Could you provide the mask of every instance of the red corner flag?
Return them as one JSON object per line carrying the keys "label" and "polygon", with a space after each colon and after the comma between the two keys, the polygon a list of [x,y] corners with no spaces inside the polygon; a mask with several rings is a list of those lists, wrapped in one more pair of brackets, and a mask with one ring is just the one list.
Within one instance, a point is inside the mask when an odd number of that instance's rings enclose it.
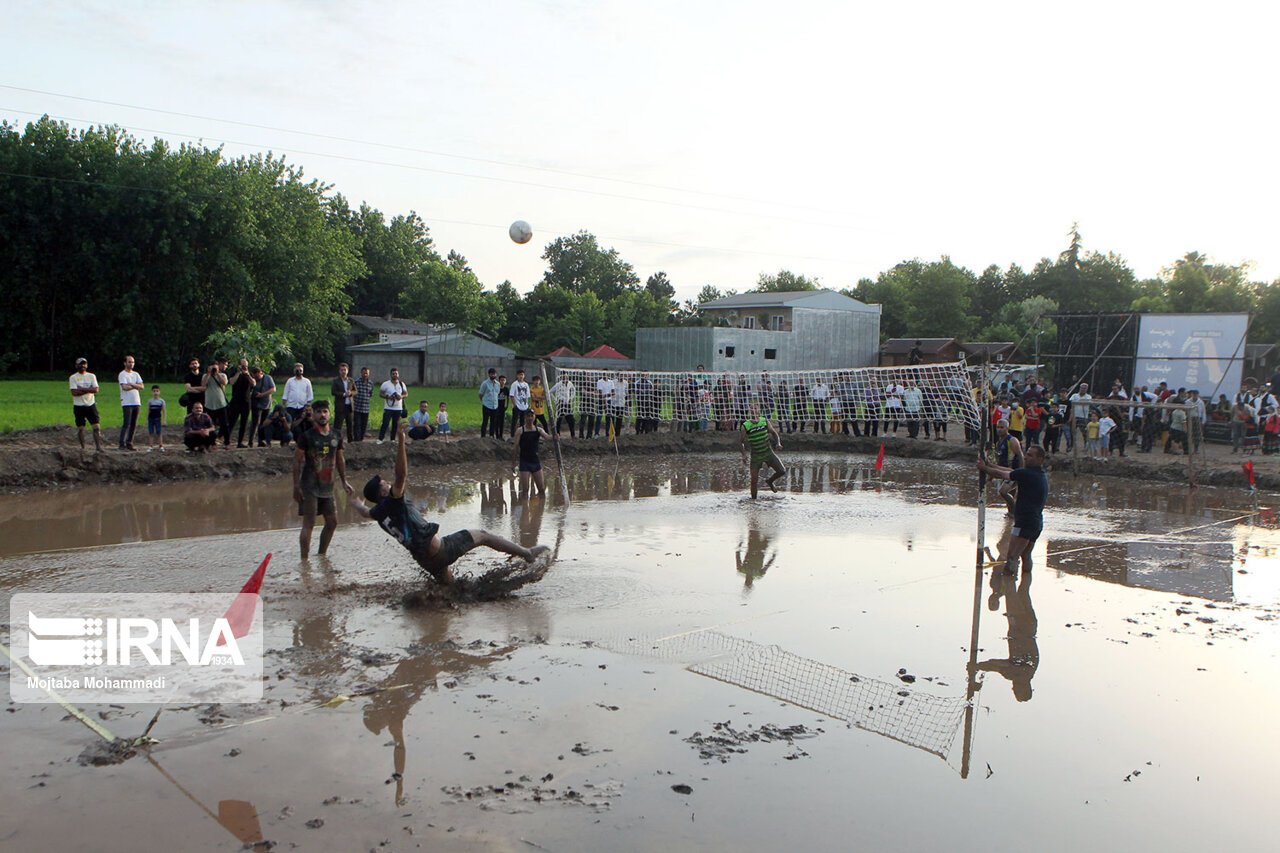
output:
{"label": "red corner flag", "polygon": [[1250,489],[1253,489],[1255,485],[1255,477],[1252,459],[1242,464],[1242,469],[1244,470]]}
{"label": "red corner flag", "polygon": [[[247,635],[251,627],[255,610],[255,599],[251,597],[258,594],[265,576],[265,572],[272,555],[268,553],[257,569],[251,576],[224,615],[232,631],[233,636],[238,639]],[[221,638],[218,644],[223,645]]]}
{"label": "red corner flag", "polygon": [[885,453],[885,444],[882,442],[879,449],[875,464],[875,470],[878,471],[882,470]]}

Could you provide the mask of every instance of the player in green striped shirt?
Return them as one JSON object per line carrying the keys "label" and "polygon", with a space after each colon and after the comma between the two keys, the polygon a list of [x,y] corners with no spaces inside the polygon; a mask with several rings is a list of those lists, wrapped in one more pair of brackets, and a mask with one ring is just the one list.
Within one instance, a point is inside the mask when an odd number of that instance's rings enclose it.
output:
{"label": "player in green striped shirt", "polygon": [[765,483],[772,491],[777,492],[776,481],[785,475],[785,468],[774,451],[781,448],[780,435],[770,421],[761,415],[759,404],[753,401],[750,406],[749,418],[742,423],[740,442],[744,464],[748,463],[748,447],[750,451],[751,491],[752,500],[757,498],[759,475],[762,466],[767,464],[775,471]]}

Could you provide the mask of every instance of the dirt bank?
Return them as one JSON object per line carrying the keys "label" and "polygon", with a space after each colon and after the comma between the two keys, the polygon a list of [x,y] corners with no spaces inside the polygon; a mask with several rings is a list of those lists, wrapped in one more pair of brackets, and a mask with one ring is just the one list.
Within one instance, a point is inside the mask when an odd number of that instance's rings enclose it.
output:
{"label": "dirt bank", "polygon": [[[292,471],[293,451],[281,448],[217,451],[194,455],[184,453],[176,427],[171,427],[166,452],[119,452],[110,441],[103,453],[80,451],[73,427],[55,426],[0,436],[0,491],[11,493],[78,484],[157,483],[177,480],[218,479],[287,475]],[[738,449],[737,433],[711,432],[693,433],[624,434],[615,445],[602,439],[564,441],[567,459],[621,455],[652,455],[734,452]],[[884,441],[886,456],[972,462],[975,452],[958,440],[942,442],[895,437],[851,437],[793,433],[784,437],[784,452],[836,452],[875,455]],[[1064,455],[1050,458],[1049,470],[1188,484],[1188,468],[1185,458],[1156,452],[1098,461]],[[513,445],[492,439],[461,437],[447,444],[435,439],[410,443],[409,452],[413,466],[509,460]],[[1242,458],[1229,452],[1229,448],[1210,445],[1196,461],[1196,482],[1201,485],[1243,487]],[[392,445],[367,441],[346,447],[347,470],[355,473],[389,468]],[[1258,489],[1280,492],[1280,457],[1254,456]],[[549,448],[544,448],[544,461],[553,461]]]}

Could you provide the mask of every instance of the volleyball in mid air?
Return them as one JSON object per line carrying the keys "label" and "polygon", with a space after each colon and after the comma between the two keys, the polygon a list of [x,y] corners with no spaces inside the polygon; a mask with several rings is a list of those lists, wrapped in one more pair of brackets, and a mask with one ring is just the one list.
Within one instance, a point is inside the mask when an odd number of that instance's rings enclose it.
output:
{"label": "volleyball in mid air", "polygon": [[516,244],[524,244],[530,241],[532,237],[532,229],[529,223],[523,220],[517,220],[510,225],[509,230],[509,236]]}

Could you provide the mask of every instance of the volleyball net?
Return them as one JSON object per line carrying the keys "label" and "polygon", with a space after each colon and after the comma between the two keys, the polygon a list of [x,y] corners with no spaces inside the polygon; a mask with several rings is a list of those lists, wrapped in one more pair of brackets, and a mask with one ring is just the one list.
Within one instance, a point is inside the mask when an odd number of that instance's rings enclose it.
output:
{"label": "volleyball net", "polygon": [[952,363],[894,367],[752,372],[660,372],[557,368],[555,381],[547,395],[552,416],[601,417],[636,423],[637,431],[652,431],[660,423],[681,423],[703,429],[718,422],[736,426],[757,411],[775,422],[890,421],[941,423],[959,423],[976,430],[980,423],[980,412],[974,398],[972,382],[964,361]]}

